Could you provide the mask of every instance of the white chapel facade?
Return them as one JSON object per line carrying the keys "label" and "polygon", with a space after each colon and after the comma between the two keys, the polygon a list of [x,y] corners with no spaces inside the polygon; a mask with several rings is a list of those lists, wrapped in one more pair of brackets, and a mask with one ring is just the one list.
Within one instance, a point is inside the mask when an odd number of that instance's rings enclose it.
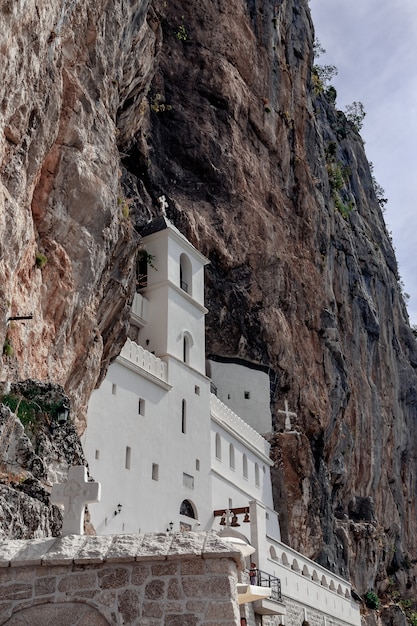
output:
{"label": "white chapel facade", "polygon": [[[259,571],[271,586],[280,585],[274,602],[267,598],[254,599],[255,588],[243,584],[241,614],[248,624],[293,626],[284,615],[300,615],[299,626],[303,620],[330,620],[333,626],[360,625],[359,607],[352,598],[349,583],[281,543],[278,515],[274,510],[270,472],[270,445],[262,435],[271,431],[271,414],[269,406],[269,374],[267,368],[254,364],[213,357],[206,363],[205,340],[204,268],[208,260],[163,216],[152,221],[142,230],[141,263],[139,267],[139,286],[132,305],[130,335],[119,356],[110,366],[106,378],[91,398],[83,444],[92,478],[102,484],[102,499],[89,510],[97,535],[127,533],[168,532],[182,530],[202,530],[240,537],[250,545]],[[224,527],[225,512],[230,510],[229,527]],[[243,575],[242,584],[250,580]]]}

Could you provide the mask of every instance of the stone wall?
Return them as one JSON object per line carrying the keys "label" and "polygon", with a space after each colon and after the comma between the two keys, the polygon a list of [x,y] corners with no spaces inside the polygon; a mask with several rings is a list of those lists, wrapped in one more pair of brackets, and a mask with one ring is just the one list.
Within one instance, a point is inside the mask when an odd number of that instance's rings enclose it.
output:
{"label": "stone wall", "polygon": [[110,624],[152,626],[237,626],[240,622],[236,586],[238,571],[242,566],[240,553],[211,533],[191,533],[100,536],[101,537],[73,536],[56,539],[5,541],[0,545],[0,624],[42,626],[48,622],[64,626],[82,625],[99,626]]}

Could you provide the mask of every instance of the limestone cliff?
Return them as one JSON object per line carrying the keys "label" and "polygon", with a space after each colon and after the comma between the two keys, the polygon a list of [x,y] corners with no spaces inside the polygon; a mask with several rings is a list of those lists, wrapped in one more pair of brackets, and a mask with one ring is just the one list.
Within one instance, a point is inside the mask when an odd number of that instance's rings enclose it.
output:
{"label": "limestone cliff", "polygon": [[[417,343],[410,329],[398,282],[396,260],[375,194],[361,138],[318,85],[312,72],[314,35],[307,0],[118,0],[39,2],[28,8],[22,0],[3,0],[2,47],[6,60],[2,68],[1,206],[0,329],[5,346],[1,379],[37,378],[61,383],[72,400],[73,410],[81,425],[88,396],[123,342],[134,271],[135,229],[158,211],[156,199],[165,193],[170,217],[211,261],[207,275],[208,349],[212,353],[249,358],[270,365],[276,373],[275,410],[287,399],[298,416],[292,433],[284,432],[283,418],[276,412],[276,432],[272,438],[275,462],[275,493],[285,541],[328,567],[351,577],[360,594],[374,587],[380,593],[417,596],[416,467]],[[31,312],[34,320],[6,325],[6,318]]]}

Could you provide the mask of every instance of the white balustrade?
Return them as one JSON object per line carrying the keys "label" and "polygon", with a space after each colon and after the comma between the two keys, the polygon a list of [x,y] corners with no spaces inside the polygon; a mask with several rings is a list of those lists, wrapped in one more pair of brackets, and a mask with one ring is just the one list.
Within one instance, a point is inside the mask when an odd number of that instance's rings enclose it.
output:
{"label": "white balustrade", "polygon": [[269,554],[269,565],[268,570],[281,580],[282,595],[295,599],[303,597],[306,604],[323,611],[327,614],[353,624],[360,625],[360,613],[358,604],[352,599],[350,583],[294,550],[288,546],[267,536],[267,542]]}
{"label": "white balustrade", "polygon": [[121,351],[120,356],[163,381],[168,383],[168,369],[166,363],[144,348],[127,338],[126,342]]}
{"label": "white balustrade", "polygon": [[211,394],[211,413],[220,420],[232,428],[243,437],[250,441],[253,446],[266,456],[269,457],[270,451],[270,445],[264,438],[228,407],[223,403],[213,394]]}

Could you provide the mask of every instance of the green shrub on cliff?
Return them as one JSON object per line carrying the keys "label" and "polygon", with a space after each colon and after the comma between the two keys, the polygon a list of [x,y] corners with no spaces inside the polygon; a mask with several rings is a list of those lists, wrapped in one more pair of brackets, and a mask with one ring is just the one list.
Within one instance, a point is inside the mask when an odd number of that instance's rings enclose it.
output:
{"label": "green shrub on cliff", "polygon": [[376,593],[372,590],[367,592],[364,597],[366,606],[371,609],[379,609],[380,607],[380,601]]}

